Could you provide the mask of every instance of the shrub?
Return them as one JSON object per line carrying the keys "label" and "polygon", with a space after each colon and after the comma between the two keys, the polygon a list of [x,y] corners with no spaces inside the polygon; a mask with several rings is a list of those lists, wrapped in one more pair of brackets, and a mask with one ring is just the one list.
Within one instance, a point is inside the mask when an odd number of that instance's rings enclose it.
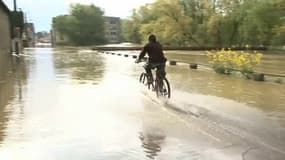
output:
{"label": "shrub", "polygon": [[208,56],[210,60],[210,63],[215,71],[218,73],[225,74],[230,74],[234,71],[240,71],[245,77],[250,78],[250,76],[254,71],[254,67],[262,62],[261,61],[263,55],[260,53],[256,53],[256,52],[252,54],[245,52],[241,52],[229,50],[224,50],[224,49],[215,53],[211,52],[208,52]]}

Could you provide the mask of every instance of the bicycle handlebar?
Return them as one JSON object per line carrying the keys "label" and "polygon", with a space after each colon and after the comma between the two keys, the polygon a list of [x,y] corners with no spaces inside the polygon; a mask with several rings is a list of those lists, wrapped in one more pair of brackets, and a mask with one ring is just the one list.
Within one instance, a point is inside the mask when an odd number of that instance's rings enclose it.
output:
{"label": "bicycle handlebar", "polygon": [[146,58],[141,58],[143,59],[138,59],[134,62],[136,63],[147,62],[149,60]]}

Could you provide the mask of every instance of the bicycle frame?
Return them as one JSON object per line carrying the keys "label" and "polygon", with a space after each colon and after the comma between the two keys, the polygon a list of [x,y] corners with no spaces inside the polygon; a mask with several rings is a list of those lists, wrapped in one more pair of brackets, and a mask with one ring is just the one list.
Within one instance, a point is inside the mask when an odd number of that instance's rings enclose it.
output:
{"label": "bicycle frame", "polygon": [[[165,97],[170,98],[170,86],[168,81],[166,77],[162,78],[158,75],[157,68],[154,81],[153,78],[153,72],[151,69],[151,74],[146,73],[148,72],[143,72],[140,76],[140,82],[144,84],[145,84],[145,78],[147,78],[147,82],[146,84],[148,87],[148,89],[151,89],[156,92],[157,96],[158,97],[162,96]],[[151,83],[150,80],[151,78],[153,81]],[[152,77],[150,77],[151,75]]]}

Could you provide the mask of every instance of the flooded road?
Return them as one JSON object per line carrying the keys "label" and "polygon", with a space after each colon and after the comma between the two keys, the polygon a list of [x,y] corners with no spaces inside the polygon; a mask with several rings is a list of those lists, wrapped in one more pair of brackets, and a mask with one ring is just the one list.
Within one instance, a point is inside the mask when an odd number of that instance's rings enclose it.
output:
{"label": "flooded road", "polygon": [[[175,159],[238,160],[266,160],[270,159],[279,160],[285,160],[285,85],[266,82],[260,83],[230,76],[219,75],[208,69],[190,70],[187,65],[167,66],[168,78],[171,82],[173,97],[169,100],[157,99],[155,95],[138,82],[138,77],[142,71],[142,64],[136,65],[131,57],[101,54],[94,51],[75,49],[27,49],[25,53],[20,59],[2,56],[0,60],[0,160],[33,160],[88,160],[139,159],[143,160],[152,159],[171,160]],[[172,58],[179,58],[179,55],[171,55],[167,55]]]}

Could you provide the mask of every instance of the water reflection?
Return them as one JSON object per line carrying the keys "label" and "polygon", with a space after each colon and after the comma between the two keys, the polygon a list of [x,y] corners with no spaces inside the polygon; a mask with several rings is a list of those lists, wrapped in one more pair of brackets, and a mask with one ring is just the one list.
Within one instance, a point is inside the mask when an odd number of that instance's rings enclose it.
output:
{"label": "water reflection", "polygon": [[139,133],[139,139],[141,143],[141,146],[145,155],[148,159],[157,159],[161,158],[159,154],[163,152],[164,145],[166,145],[168,136],[166,133],[165,128],[165,124],[168,124],[168,118],[164,117],[163,118],[158,115],[154,114],[160,111],[159,107],[151,103],[141,102],[145,104],[143,115],[141,118],[142,120],[142,128],[140,132]]}
{"label": "water reflection", "polygon": [[142,144],[142,146],[147,157],[151,159],[155,159],[155,157],[157,157],[159,152],[161,152],[162,148],[162,146],[161,146],[165,139],[165,135],[164,135],[161,133],[156,133],[153,131],[151,132],[141,132],[139,138],[141,140]]}
{"label": "water reflection", "polygon": [[0,55],[0,144],[6,136],[7,125],[14,120],[19,122],[23,119],[24,113],[23,109],[24,97],[26,90],[27,79],[29,74],[26,63],[29,63],[20,58],[14,57],[7,55]]}
{"label": "water reflection", "polygon": [[75,50],[67,50],[69,51],[62,50],[61,49],[59,53],[56,49],[54,52],[54,58],[55,68],[57,73],[56,73],[58,77],[62,76],[69,75],[71,79],[79,81],[81,83],[85,81],[93,81],[91,82],[96,83],[100,82],[103,76],[104,72],[104,58],[95,52]]}

